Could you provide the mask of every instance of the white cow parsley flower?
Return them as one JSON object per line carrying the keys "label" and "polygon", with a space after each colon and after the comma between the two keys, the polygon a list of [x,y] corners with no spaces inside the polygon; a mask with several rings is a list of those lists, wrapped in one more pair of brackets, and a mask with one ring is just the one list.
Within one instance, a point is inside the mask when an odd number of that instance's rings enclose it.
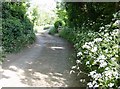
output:
{"label": "white cow parsley flower", "polygon": [[75,73],[75,72],[76,71],[72,70],[71,69],[70,74]]}
{"label": "white cow parsley flower", "polygon": [[110,34],[107,33],[103,36],[107,36],[106,37]]}
{"label": "white cow parsley flower", "polygon": [[78,52],[77,55],[78,56],[82,55],[82,52]]}
{"label": "white cow parsley flower", "polygon": [[96,74],[96,70],[92,71],[91,71],[89,75],[90,76],[94,76],[92,75]]}
{"label": "white cow parsley flower", "polygon": [[92,48],[88,45],[86,44],[81,47],[83,48],[89,49]]}
{"label": "white cow parsley flower", "polygon": [[94,87],[98,88],[100,86],[97,84],[95,84]]}
{"label": "white cow parsley flower", "polygon": [[104,60],[100,60],[100,67],[104,67],[108,65],[107,64]]}
{"label": "white cow parsley flower", "polygon": [[97,51],[97,47],[95,47],[91,49],[92,52],[96,52]]}
{"label": "white cow parsley flower", "polygon": [[75,69],[76,67],[77,66],[72,66],[72,69]]}
{"label": "white cow parsley flower", "polygon": [[89,60],[88,62],[87,60],[86,65],[90,64]]}
{"label": "white cow parsley flower", "polygon": [[107,58],[103,55],[101,55],[96,59],[105,59]]}
{"label": "white cow parsley flower", "polygon": [[101,38],[98,38],[94,39],[94,42],[101,42],[103,40]]}
{"label": "white cow parsley flower", "polygon": [[92,77],[96,80],[97,80],[101,78],[102,77],[101,74],[97,73]]}
{"label": "white cow parsley flower", "polygon": [[90,87],[93,87],[93,85],[90,81],[87,85]]}
{"label": "white cow parsley flower", "polygon": [[116,20],[114,24],[112,24],[117,26],[120,27],[120,20]]}
{"label": "white cow parsley flower", "polygon": [[101,30],[105,28],[106,27],[101,26],[103,27],[100,27]]}
{"label": "white cow parsley flower", "polygon": [[113,87],[114,85],[114,83],[109,83],[108,85],[109,87]]}
{"label": "white cow parsley flower", "polygon": [[77,65],[79,62],[80,64],[80,60],[76,60]]}

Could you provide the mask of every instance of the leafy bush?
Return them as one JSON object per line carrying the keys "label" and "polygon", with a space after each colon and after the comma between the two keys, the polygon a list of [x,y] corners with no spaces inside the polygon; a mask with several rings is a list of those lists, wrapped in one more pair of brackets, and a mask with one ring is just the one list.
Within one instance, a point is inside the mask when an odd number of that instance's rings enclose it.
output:
{"label": "leafy bush", "polygon": [[57,30],[54,26],[52,27],[50,27],[49,34],[53,35],[59,32]]}
{"label": "leafy bush", "polygon": [[[19,40],[20,37],[22,33],[23,28],[21,22],[20,24],[20,20],[13,17],[12,18],[8,18],[3,20],[2,26],[3,28],[3,32],[2,45],[6,51],[12,50],[10,51],[14,50],[14,51],[20,48],[19,44],[22,42],[21,41],[21,40]],[[20,42],[18,42],[16,41],[20,41]],[[17,44],[15,43],[19,43],[18,44]]]}
{"label": "leafy bush", "polygon": [[30,21],[25,14],[26,12],[25,6],[24,3],[20,2],[3,2],[2,5],[3,5],[2,12],[3,10],[2,17],[2,42],[3,50],[7,52],[10,52],[19,51],[20,49],[28,44],[29,44],[33,43],[35,39],[35,35],[33,29],[33,25]]}
{"label": "leafy bush", "polygon": [[[88,87],[93,87],[106,88],[104,89],[111,88],[118,89],[118,86],[120,89],[120,51],[120,41],[119,37],[120,27],[120,14],[119,7],[120,7],[119,3],[93,3],[79,2],[81,3],[75,2],[74,3],[68,2],[64,3],[63,1],[63,6],[60,10],[64,11],[65,9],[65,14],[67,18],[65,18],[66,25],[67,26],[72,28],[72,30],[68,30],[64,29],[58,34],[62,35],[60,36],[73,42],[74,44],[74,46],[77,52],[76,57],[77,57],[75,66],[73,66],[71,72],[80,74],[81,72],[80,65],[82,64],[84,65],[86,69],[86,73],[91,77],[91,79],[88,84]],[[118,11],[118,13],[114,14],[115,17],[113,20],[113,13],[117,12],[115,11]],[[58,15],[62,16],[61,13],[58,12]],[[63,18],[64,20],[64,17],[62,17]],[[108,24],[110,25],[105,25]],[[73,39],[72,37],[73,35]]]}
{"label": "leafy bush", "polygon": [[59,2],[57,6],[58,10],[57,13],[60,19],[64,20],[64,21],[68,27],[73,28],[79,28],[77,27],[81,28],[83,25],[83,24],[87,27],[91,28],[93,30],[98,31],[99,29],[99,27],[103,26],[110,23],[112,20],[113,16],[112,14],[119,10],[120,6],[118,2],[116,3],[106,2],[102,3],[96,2],[98,3],[94,2],[64,2],[60,3],[59,5]]}
{"label": "leafy bush", "polygon": [[59,36],[66,39],[71,42],[74,42],[75,38],[75,34],[72,28],[65,27],[64,26],[60,32],[59,31]]}
{"label": "leafy bush", "polygon": [[50,27],[49,34],[53,35],[57,33],[59,33],[59,29],[58,31],[59,27],[59,26],[63,26],[63,22],[60,20],[59,20],[55,22],[53,27]]}
{"label": "leafy bush", "polygon": [[58,27],[63,25],[62,21],[60,20],[59,20],[55,22],[54,25],[55,28],[58,29]]}

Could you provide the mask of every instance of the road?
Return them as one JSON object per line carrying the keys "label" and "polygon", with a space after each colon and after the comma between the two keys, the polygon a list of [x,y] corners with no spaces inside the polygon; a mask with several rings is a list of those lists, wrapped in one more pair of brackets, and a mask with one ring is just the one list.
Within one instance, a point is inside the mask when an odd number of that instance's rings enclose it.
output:
{"label": "road", "polygon": [[82,83],[80,83],[76,76],[72,74],[71,76],[70,73],[69,73],[73,64],[72,63],[70,58],[71,58],[73,53],[73,49],[72,45],[63,39],[59,37],[55,36],[52,36],[46,33],[48,32],[46,30],[42,32],[38,32],[36,35],[36,42],[26,48],[24,48],[21,52],[12,54],[7,54],[7,57],[5,61],[4,61],[2,65],[2,69],[0,73],[2,74],[2,77],[0,79],[0,87],[1,85],[4,87],[33,87],[31,86],[40,87],[79,87],[86,86]]}

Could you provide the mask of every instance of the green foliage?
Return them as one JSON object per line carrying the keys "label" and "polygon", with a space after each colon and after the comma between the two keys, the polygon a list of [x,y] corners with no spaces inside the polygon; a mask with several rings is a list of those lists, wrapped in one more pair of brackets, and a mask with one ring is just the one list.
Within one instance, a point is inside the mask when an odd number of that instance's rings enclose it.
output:
{"label": "green foliage", "polygon": [[52,27],[50,27],[49,34],[53,35],[59,32],[57,30],[54,26]]}
{"label": "green foliage", "polygon": [[52,27],[50,27],[49,34],[53,35],[59,32],[59,30],[58,30],[60,26],[63,26],[64,25],[62,21],[63,20],[57,20],[54,24],[54,26]]}
{"label": "green foliage", "polygon": [[19,2],[3,2],[2,5],[3,5],[2,12],[3,10],[2,17],[2,22],[3,20],[2,27],[2,42],[3,50],[7,52],[12,52],[16,51],[15,52],[20,50],[23,47],[28,44],[33,43],[35,39],[35,35],[33,31],[33,25],[30,21],[25,14],[26,13],[25,4],[21,2],[17,3]]}
{"label": "green foliage", "polygon": [[[88,28],[97,31],[99,30],[99,27],[103,26],[111,22],[113,17],[113,15],[112,14],[119,10],[120,7],[118,3],[108,3],[110,2],[104,3],[100,3],[96,2],[98,3],[93,2],[89,3],[91,2],[68,2],[64,3],[64,2],[60,5],[58,5],[58,13],[57,13],[58,15],[66,24],[68,26],[71,28],[79,28],[77,27],[81,28],[83,25]],[[61,13],[64,13],[64,17],[62,17]]]}
{"label": "green foliage", "polygon": [[[67,2],[63,5],[65,8],[66,12],[66,16],[68,17],[66,21],[66,25],[71,28],[66,30],[65,28],[59,33],[61,37],[62,37],[68,40],[72,41],[72,44],[73,42],[77,53],[76,56],[76,63],[74,67],[73,65],[71,72],[76,73],[79,75],[81,72],[81,71],[80,67],[82,63],[85,66],[86,70],[86,74],[91,77],[91,79],[88,84],[88,87],[103,88],[107,89],[108,88],[112,88],[117,89],[120,85],[120,51],[119,45],[120,43],[119,35],[120,29],[119,31],[120,25],[120,13],[119,9],[120,5],[117,3],[88,3],[84,2],[78,3],[79,2],[70,3],[72,2]],[[118,12],[119,13],[114,14],[117,10]],[[113,20],[113,14],[115,18]],[[69,29],[72,28],[72,30]],[[64,11],[63,7],[62,8]],[[108,24],[110,25],[105,25]]]}
{"label": "green foliage", "polygon": [[73,30],[73,29],[67,27],[63,27],[61,31],[59,32],[59,36],[66,39],[71,42],[74,42],[75,38],[75,34]]}
{"label": "green foliage", "polygon": [[[119,45],[120,42],[119,37],[119,32],[120,20],[118,20],[113,23],[113,24],[103,26],[105,27],[100,27],[100,28],[99,32],[95,32],[90,30],[84,30],[84,28],[81,28],[81,30],[76,30],[75,44],[74,46],[77,51],[77,56],[76,65],[72,67],[73,71],[77,72],[78,74],[82,72],[81,71],[79,68],[81,64],[85,65],[88,74],[92,79],[88,84],[89,87],[94,87],[109,88],[111,87],[117,89],[120,85],[120,76],[119,72],[120,72],[119,68],[120,62],[120,55],[119,50],[120,52]],[[118,14],[119,16],[117,17],[120,17],[120,15]]]}
{"label": "green foliage", "polygon": [[65,3],[63,2],[64,3],[57,2],[57,6],[56,9],[57,7],[57,12],[56,12],[58,19],[60,19],[62,21],[63,25],[67,25],[65,24],[68,18],[67,13],[65,7]]}
{"label": "green foliage", "polygon": [[54,25],[55,28],[58,29],[58,27],[63,25],[62,21],[60,20],[59,20],[55,22]]}
{"label": "green foliage", "polygon": [[[88,84],[89,87],[98,87],[107,88],[112,87],[117,88],[119,86],[120,82],[120,76],[118,71],[119,67],[119,54],[118,49],[119,51],[119,45],[118,45],[120,41],[119,41],[118,37],[119,31],[119,29],[111,29],[111,31],[108,30],[106,26],[102,31],[96,32],[90,32],[89,30],[89,33],[80,33],[78,37],[79,40],[80,41],[75,44],[75,48],[77,49],[77,57],[75,70],[76,68],[79,72],[81,70],[77,68],[81,65],[81,63],[88,67],[87,69],[88,77],[89,75],[92,79]],[[88,34],[86,38],[83,41],[79,38],[82,36],[86,36],[86,34]]]}

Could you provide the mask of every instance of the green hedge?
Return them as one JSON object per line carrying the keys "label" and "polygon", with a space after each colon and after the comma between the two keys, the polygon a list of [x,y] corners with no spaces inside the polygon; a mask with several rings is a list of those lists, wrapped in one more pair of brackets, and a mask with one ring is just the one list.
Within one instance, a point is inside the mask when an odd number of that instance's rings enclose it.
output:
{"label": "green hedge", "polygon": [[2,37],[2,42],[3,50],[7,52],[15,52],[20,50],[20,49],[28,44],[29,44],[33,43],[35,39],[35,35],[33,29],[33,25],[30,21],[25,14],[26,13],[25,4],[26,3],[18,2],[20,3],[16,2],[3,2],[2,5],[3,5],[2,10],[2,34],[3,32]]}

